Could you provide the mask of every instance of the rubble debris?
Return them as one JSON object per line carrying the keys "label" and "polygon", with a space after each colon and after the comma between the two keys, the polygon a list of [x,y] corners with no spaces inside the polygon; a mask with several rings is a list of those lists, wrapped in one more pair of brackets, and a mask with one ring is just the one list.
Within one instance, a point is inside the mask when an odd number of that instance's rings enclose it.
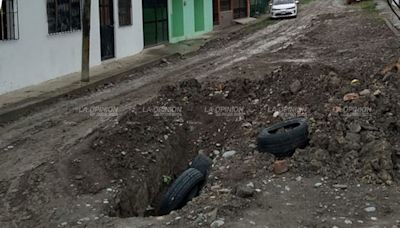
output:
{"label": "rubble debris", "polygon": [[359,94],[357,93],[349,93],[345,95],[344,94],[343,100],[346,101],[350,101],[359,99]]}
{"label": "rubble debris", "polygon": [[288,162],[286,159],[284,160],[276,160],[273,164],[273,172],[278,175],[285,173],[289,171]]}

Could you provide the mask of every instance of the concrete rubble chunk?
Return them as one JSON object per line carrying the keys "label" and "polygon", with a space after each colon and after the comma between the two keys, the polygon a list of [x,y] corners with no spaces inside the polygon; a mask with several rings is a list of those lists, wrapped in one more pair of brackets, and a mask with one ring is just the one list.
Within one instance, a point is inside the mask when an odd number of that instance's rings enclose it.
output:
{"label": "concrete rubble chunk", "polygon": [[222,156],[225,158],[229,158],[234,156],[237,152],[233,150],[225,152],[224,152]]}
{"label": "concrete rubble chunk", "polygon": [[362,90],[359,94],[362,96],[367,96],[371,94],[371,91],[369,89],[366,89]]}
{"label": "concrete rubble chunk", "polygon": [[215,228],[222,227],[223,226],[225,222],[223,220],[219,219],[220,220],[215,220],[215,221],[211,223],[210,228]]}
{"label": "concrete rubble chunk", "polygon": [[378,96],[382,94],[381,90],[377,89],[379,90],[376,90],[373,94],[374,96]]}
{"label": "concrete rubble chunk", "polygon": [[248,198],[253,196],[254,194],[254,189],[250,187],[246,186],[238,186],[236,189],[236,195],[242,198]]}
{"label": "concrete rubble chunk", "polygon": [[334,188],[341,189],[346,189],[349,187],[347,185],[343,184],[337,184],[333,185]]}
{"label": "concrete rubble chunk", "polygon": [[361,125],[357,123],[350,123],[348,127],[351,132],[355,133],[359,133],[362,129]]}
{"label": "concrete rubble chunk", "polygon": [[278,175],[281,174],[288,172],[289,168],[288,165],[288,161],[286,160],[278,160],[273,163],[273,172]]}
{"label": "concrete rubble chunk", "polygon": [[345,94],[343,98],[344,101],[350,101],[359,99],[359,94],[357,93],[347,93],[349,94]]}
{"label": "concrete rubble chunk", "polygon": [[299,80],[295,80],[290,86],[290,91],[294,94],[300,91],[301,89],[301,82]]}
{"label": "concrete rubble chunk", "polygon": [[319,183],[315,183],[314,186],[315,187],[317,188],[322,186],[322,183],[318,182]]}
{"label": "concrete rubble chunk", "polygon": [[369,213],[377,211],[376,210],[376,208],[372,206],[370,207],[368,207],[363,210]]}

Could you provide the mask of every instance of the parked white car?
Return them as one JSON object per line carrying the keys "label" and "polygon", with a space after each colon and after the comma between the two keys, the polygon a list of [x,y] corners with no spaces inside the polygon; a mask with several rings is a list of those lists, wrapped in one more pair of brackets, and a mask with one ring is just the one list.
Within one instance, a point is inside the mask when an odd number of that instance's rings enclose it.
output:
{"label": "parked white car", "polygon": [[300,2],[297,0],[272,0],[272,2],[270,4],[270,14],[271,18],[291,17],[297,17],[298,9],[297,4]]}

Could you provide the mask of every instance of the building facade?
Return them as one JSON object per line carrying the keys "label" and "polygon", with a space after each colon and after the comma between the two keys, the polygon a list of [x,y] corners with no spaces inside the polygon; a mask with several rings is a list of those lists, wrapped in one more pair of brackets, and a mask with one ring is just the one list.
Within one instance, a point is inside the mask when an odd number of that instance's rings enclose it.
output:
{"label": "building facade", "polygon": [[212,0],[168,0],[169,24],[169,40],[172,44],[183,40],[190,39],[205,33],[212,31],[213,27],[213,10]]}
{"label": "building facade", "polygon": [[143,12],[144,34],[144,38],[145,46],[147,47],[169,42],[174,43],[184,40],[193,38],[202,34],[212,31],[213,27],[212,14],[213,11],[212,0],[143,0]]}
{"label": "building facade", "polygon": [[250,0],[213,0],[213,21],[214,25],[227,26],[231,25],[232,24],[234,19],[244,18],[250,16]]}
{"label": "building facade", "polygon": [[[40,1],[24,0],[2,0],[2,6],[0,16],[0,94],[31,85],[37,84],[56,77],[80,71],[81,63],[82,34],[81,29],[81,0],[44,0]],[[91,31],[90,66],[100,65],[104,60],[121,58],[139,53],[143,48],[142,0],[101,0],[92,2],[91,11]]]}
{"label": "building facade", "polygon": [[142,0],[143,10],[143,19],[144,41],[144,45],[147,47],[169,42],[168,8],[168,0]]}
{"label": "building facade", "polygon": [[[68,74],[79,72],[81,68],[82,38],[82,0],[0,0],[2,5],[0,13],[0,94],[36,84]],[[174,43],[195,37],[213,30],[213,0],[92,0],[91,10],[90,51],[90,67],[97,66],[108,60],[115,60],[140,53],[144,48],[169,42]]]}

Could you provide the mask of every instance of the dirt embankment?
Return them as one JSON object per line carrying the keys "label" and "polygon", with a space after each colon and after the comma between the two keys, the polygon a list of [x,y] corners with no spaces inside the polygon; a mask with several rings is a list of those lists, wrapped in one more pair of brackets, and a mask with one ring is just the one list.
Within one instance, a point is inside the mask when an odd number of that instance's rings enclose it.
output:
{"label": "dirt embankment", "polygon": [[[199,150],[218,160],[224,152],[230,150],[240,151],[240,157],[254,156],[254,140],[262,127],[280,120],[298,116],[306,117],[310,125],[311,145],[305,149],[298,150],[291,160],[291,171],[307,178],[319,175],[340,182],[352,182],[397,185],[399,180],[400,156],[398,137],[400,124],[398,103],[400,95],[396,89],[400,84],[397,73],[391,72],[385,76],[378,74],[372,75],[374,83],[368,85],[370,92],[364,90],[366,84],[362,83],[351,84],[350,80],[340,78],[332,67],[317,65],[303,64],[298,66],[288,65],[267,74],[260,80],[239,79],[223,82],[213,82],[201,84],[195,80],[182,81],[178,86],[167,86],[162,89],[159,97],[144,105],[133,108],[132,112],[123,117],[115,128],[104,130],[93,143],[92,148],[81,160],[83,169],[72,168],[79,173],[86,173],[85,180],[80,193],[92,193],[92,186],[104,187],[101,181],[120,180],[113,204],[108,209],[111,216],[131,217],[130,216],[156,215],[159,200],[167,185],[163,181],[164,176],[174,177],[183,170]],[[232,182],[223,185],[234,184],[234,180],[245,180],[249,175],[239,163],[230,167],[231,172],[224,177]],[[86,162],[101,164],[102,169],[106,170],[106,179],[97,172],[88,175]],[[344,101],[342,97],[351,92],[362,93],[360,97],[351,101]],[[268,167],[273,160],[272,156],[264,155],[260,164]],[[292,82],[286,80],[287,75],[303,75]],[[358,82],[371,80],[369,78],[360,78]],[[279,113],[278,117],[273,117],[274,113]],[[281,90],[278,95],[277,87]]]}

